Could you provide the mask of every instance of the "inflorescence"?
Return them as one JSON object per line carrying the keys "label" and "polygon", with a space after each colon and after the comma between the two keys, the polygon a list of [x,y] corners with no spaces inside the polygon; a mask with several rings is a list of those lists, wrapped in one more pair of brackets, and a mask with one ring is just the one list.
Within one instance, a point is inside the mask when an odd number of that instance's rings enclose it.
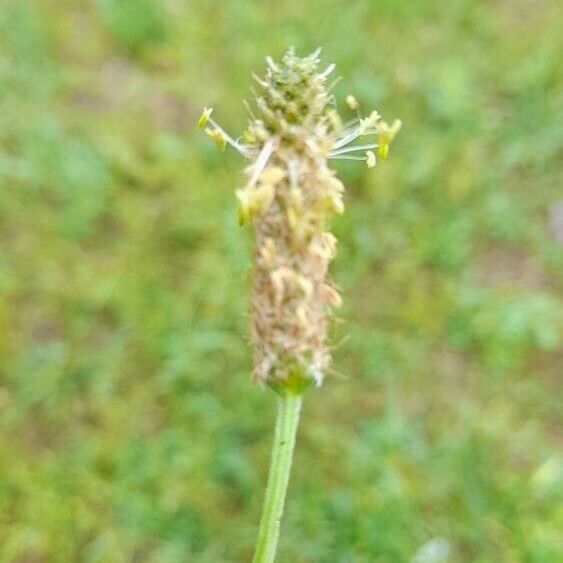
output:
{"label": "inflorescence", "polygon": [[267,67],[265,78],[254,77],[260,90],[255,94],[256,114],[247,105],[251,122],[241,138],[233,139],[213,120],[211,108],[205,108],[197,124],[224,150],[228,144],[248,160],[245,186],[237,191],[239,224],[252,223],[256,239],[251,303],[251,340],[254,356],[254,378],[278,388],[299,390],[311,382],[320,385],[330,362],[330,353],[327,343],[328,325],[332,310],[341,304],[340,293],[328,279],[328,267],[335,254],[337,240],[327,227],[330,215],[343,213],[343,184],[328,166],[328,159],[362,160],[370,169],[387,157],[389,146],[401,127],[399,119],[388,125],[375,110],[365,118],[360,115],[358,101],[352,95],[346,96],[346,104],[357,116],[346,123],[342,123],[331,92],[335,82],[327,83],[335,65],[319,71],[320,49],[302,59],[291,47],[278,63],[266,57]]}

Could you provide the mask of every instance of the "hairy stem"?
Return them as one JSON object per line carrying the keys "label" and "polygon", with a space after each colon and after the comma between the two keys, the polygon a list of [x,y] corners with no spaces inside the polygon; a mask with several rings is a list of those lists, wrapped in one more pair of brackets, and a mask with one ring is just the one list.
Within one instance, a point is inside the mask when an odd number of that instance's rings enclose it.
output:
{"label": "hairy stem", "polygon": [[302,400],[301,395],[286,392],[278,398],[278,407],[270,469],[255,553],[252,563],[272,563],[275,558],[286,493],[289,479]]}

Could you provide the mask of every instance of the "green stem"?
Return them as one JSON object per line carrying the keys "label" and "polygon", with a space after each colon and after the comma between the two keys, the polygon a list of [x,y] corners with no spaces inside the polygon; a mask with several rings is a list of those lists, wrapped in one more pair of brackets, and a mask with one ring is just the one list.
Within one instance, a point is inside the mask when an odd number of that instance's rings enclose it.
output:
{"label": "green stem", "polygon": [[258,537],[253,563],[272,563],[275,558],[281,522],[291,467],[302,399],[300,394],[287,392],[279,396],[274,441],[272,449],[271,462]]}

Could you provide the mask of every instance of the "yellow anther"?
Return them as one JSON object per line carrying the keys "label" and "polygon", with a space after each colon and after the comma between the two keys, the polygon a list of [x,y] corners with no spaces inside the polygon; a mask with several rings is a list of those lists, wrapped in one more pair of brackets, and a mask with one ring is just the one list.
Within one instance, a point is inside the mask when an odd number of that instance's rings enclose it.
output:
{"label": "yellow anther", "polygon": [[209,107],[211,108],[204,108],[202,113],[197,123],[197,127],[201,129],[202,128],[206,126],[211,115],[213,111],[213,108]]}
{"label": "yellow anther", "polygon": [[205,132],[216,144],[221,150],[225,150],[227,143],[226,137],[220,129],[215,129],[205,128]]}
{"label": "yellow anther", "polygon": [[378,123],[381,118],[378,112],[374,110],[367,118],[360,119],[359,132],[360,135],[364,135],[370,132]]}
{"label": "yellow anther", "polygon": [[275,185],[286,176],[286,172],[282,168],[275,166],[268,166],[262,173],[260,177],[260,182],[264,184]]}
{"label": "yellow anther", "polygon": [[357,109],[359,104],[357,100],[353,95],[349,94],[346,98],[345,100],[347,105],[351,110],[355,110]]}
{"label": "yellow anther", "polygon": [[334,288],[327,284],[322,284],[320,290],[322,298],[328,303],[331,307],[336,308],[340,307],[342,303],[342,299],[340,295]]}
{"label": "yellow anther", "polygon": [[399,131],[403,123],[400,120],[396,119],[390,127],[387,122],[383,121],[379,124],[378,129],[378,142],[379,144],[378,153],[381,159],[385,159],[388,154],[389,146]]}

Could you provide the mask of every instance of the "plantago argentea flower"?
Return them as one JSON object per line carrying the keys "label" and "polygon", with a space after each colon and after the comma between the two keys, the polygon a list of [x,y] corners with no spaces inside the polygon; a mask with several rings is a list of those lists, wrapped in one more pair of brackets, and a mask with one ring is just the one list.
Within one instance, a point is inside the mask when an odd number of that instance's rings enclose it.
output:
{"label": "plantago argentea flower", "polygon": [[329,78],[335,65],[320,70],[319,50],[302,59],[290,48],[278,63],[266,57],[267,67],[264,78],[255,77],[258,87],[248,128],[240,139],[233,139],[214,121],[210,107],[205,109],[198,123],[223,150],[228,144],[248,160],[245,185],[237,191],[239,223],[253,225],[256,240],[251,301],[251,340],[254,358],[254,379],[273,387],[281,397],[268,486],[254,562],[273,562],[294,444],[302,392],[311,382],[319,386],[330,363],[327,333],[331,312],[341,304],[340,293],[327,277],[329,264],[335,255],[337,240],[329,230],[330,215],[344,213],[344,186],[329,166],[329,159],[361,160],[371,169],[378,159],[385,159],[391,142],[402,125],[398,119],[389,126],[375,110],[365,117],[359,113],[357,100],[349,94],[345,103],[356,116],[343,124],[337,110]]}

